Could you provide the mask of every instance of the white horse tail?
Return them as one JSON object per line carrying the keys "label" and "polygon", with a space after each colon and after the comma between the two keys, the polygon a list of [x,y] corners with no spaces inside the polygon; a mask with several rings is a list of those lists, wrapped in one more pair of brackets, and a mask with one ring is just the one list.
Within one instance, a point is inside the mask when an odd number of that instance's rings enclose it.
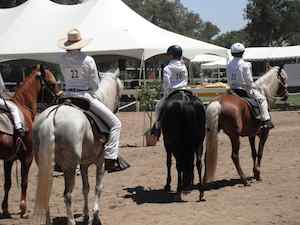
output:
{"label": "white horse tail", "polygon": [[206,183],[214,180],[214,177],[217,165],[218,143],[219,121],[219,116],[221,112],[221,105],[219,101],[212,101],[208,106],[206,112],[207,127],[206,142],[206,147],[205,164],[205,168],[204,183]]}
{"label": "white horse tail", "polygon": [[50,121],[45,119],[44,123],[38,124],[36,129],[39,132],[34,132],[34,138],[36,138],[35,144],[38,151],[37,154],[37,162],[39,170],[38,173],[37,189],[36,194],[35,207],[33,220],[35,225],[46,224],[50,223],[49,210],[49,202],[52,186],[52,175],[53,167],[52,165],[54,149],[55,145],[54,144],[53,128],[52,124],[45,124]]}

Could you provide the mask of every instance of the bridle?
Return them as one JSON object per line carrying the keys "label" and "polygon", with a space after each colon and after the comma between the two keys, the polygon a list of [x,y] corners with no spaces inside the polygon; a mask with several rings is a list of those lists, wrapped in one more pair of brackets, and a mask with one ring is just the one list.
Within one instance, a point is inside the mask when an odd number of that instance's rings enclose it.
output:
{"label": "bridle", "polygon": [[53,90],[52,84],[51,84],[47,81],[45,77],[46,77],[46,71],[43,66],[42,64],[40,67],[40,72],[37,72],[37,78],[39,79],[41,87],[40,95],[39,98],[38,103],[45,103],[46,97],[46,92],[48,95],[50,94],[51,101],[46,103],[50,105],[56,103],[59,97]]}
{"label": "bridle", "polygon": [[283,69],[283,64],[279,69],[276,75],[277,80],[279,84],[278,90],[282,90],[278,93],[278,92],[277,90],[276,96],[272,96],[269,92],[269,97],[273,100],[281,99],[287,96],[288,96],[288,92],[287,85],[284,78],[281,75],[281,73]]}

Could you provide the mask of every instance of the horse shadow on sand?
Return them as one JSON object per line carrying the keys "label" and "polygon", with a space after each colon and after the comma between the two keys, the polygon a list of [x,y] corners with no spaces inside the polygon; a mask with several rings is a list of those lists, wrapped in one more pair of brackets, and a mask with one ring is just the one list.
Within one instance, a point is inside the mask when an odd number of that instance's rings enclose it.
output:
{"label": "horse shadow on sand", "polygon": [[[183,201],[179,200],[177,194],[174,192],[167,192],[163,189],[152,189],[146,188],[142,186],[138,186],[134,187],[131,187],[123,189],[129,193],[125,195],[124,194],[123,198],[131,198],[138,205],[147,203],[158,204],[167,204],[179,202]],[[203,186],[203,189],[206,193],[206,191],[222,189],[222,188],[229,187],[237,186],[244,187],[244,186],[240,179],[222,179],[224,180],[220,180],[212,182],[211,182]],[[252,177],[248,177],[247,180],[248,180],[250,184],[254,182],[254,178]],[[196,190],[198,190],[198,185],[193,185],[191,189],[191,191]]]}
{"label": "horse shadow on sand", "polygon": [[[67,225],[67,217],[54,217],[52,221],[52,225]],[[76,225],[84,225],[88,224],[88,222],[83,220],[82,215],[83,214],[74,214],[74,217],[76,221]]]}

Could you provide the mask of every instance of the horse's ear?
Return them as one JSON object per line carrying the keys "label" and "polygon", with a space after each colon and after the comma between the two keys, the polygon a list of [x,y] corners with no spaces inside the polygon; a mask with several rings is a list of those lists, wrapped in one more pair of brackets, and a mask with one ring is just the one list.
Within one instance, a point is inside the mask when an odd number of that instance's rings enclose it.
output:
{"label": "horse's ear", "polygon": [[279,76],[281,76],[281,73],[284,68],[284,64],[282,64],[279,66],[278,75]]}

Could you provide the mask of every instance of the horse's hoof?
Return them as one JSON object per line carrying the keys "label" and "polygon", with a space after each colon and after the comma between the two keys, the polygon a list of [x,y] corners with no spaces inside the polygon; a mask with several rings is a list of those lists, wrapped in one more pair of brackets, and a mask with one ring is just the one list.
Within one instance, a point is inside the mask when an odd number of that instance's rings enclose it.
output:
{"label": "horse's hoof", "polygon": [[7,211],[3,211],[1,217],[4,219],[8,219],[12,218],[10,213]]}
{"label": "horse's hoof", "polygon": [[183,202],[182,195],[182,193],[181,192],[177,192],[175,196],[175,201],[179,202]]}
{"label": "horse's hoof", "polygon": [[204,193],[202,192],[200,192],[199,198],[199,202],[201,202],[206,201],[204,197]]}
{"label": "horse's hoof", "polygon": [[20,205],[20,217],[23,218],[24,218],[24,217],[26,213],[26,203],[24,202],[23,201]]}
{"label": "horse's hoof", "polygon": [[72,220],[68,220],[68,221],[67,225],[76,225],[76,223],[74,219]]}
{"label": "horse's hoof", "polygon": [[101,221],[99,217],[94,217],[92,223],[92,225],[102,225]]}
{"label": "horse's hoof", "polygon": [[83,218],[83,223],[85,224],[89,224],[90,220],[89,219],[89,215],[84,215]]}
{"label": "horse's hoof", "polygon": [[171,190],[171,189],[170,185],[165,185],[164,189],[166,192],[170,192]]}
{"label": "horse's hoof", "polygon": [[253,169],[254,178],[258,181],[261,179],[260,176],[260,171]]}
{"label": "horse's hoof", "polygon": [[242,181],[245,187],[247,187],[251,186],[249,182],[245,181]]}

